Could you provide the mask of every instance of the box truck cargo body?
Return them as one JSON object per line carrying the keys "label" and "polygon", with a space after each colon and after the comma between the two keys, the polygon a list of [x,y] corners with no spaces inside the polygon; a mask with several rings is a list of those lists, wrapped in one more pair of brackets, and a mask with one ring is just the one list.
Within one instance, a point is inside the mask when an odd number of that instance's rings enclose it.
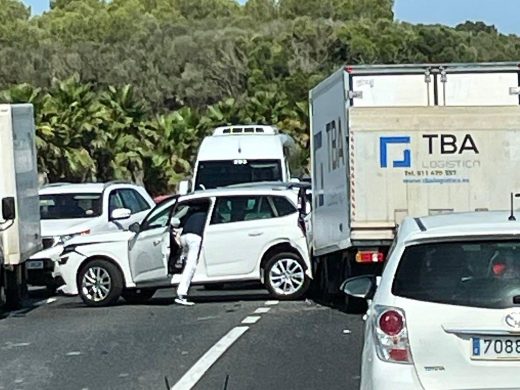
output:
{"label": "box truck cargo body", "polygon": [[520,167],[520,136],[519,69],[517,64],[462,64],[344,67],[310,91],[312,183],[313,190],[312,231],[311,242],[320,288],[330,293],[337,292],[340,282],[347,277],[362,273],[376,272],[383,262],[393,239],[396,228],[405,216],[421,216],[441,213],[486,210],[504,210],[509,208],[509,193],[520,190],[520,178],[516,173]]}
{"label": "box truck cargo body", "polygon": [[35,142],[35,129],[32,104],[19,104],[17,105],[0,105],[0,157],[2,170],[0,174],[0,198],[2,205],[0,215],[0,282],[1,296],[11,306],[18,306],[25,290],[25,277],[24,262],[32,255],[41,249],[40,224],[37,165]]}

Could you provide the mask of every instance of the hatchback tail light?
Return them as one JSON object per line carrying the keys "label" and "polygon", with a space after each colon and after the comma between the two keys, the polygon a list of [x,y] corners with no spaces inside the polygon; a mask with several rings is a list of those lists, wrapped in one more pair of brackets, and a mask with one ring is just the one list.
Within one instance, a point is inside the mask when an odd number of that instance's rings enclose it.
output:
{"label": "hatchback tail light", "polygon": [[375,313],[374,333],[376,349],[379,358],[384,361],[400,363],[413,363],[411,354],[405,316],[404,311],[398,308],[377,305],[374,309]]}

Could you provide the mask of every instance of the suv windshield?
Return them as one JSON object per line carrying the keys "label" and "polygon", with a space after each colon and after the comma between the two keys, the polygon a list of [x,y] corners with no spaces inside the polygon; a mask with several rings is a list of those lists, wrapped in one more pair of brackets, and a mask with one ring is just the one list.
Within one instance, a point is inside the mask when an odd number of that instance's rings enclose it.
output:
{"label": "suv windshield", "polygon": [[283,181],[280,160],[226,160],[224,161],[200,161],[198,165],[195,189],[201,189],[201,185],[206,189],[221,187],[236,184],[264,181]]}
{"label": "suv windshield", "polygon": [[395,276],[392,288],[392,293],[397,296],[423,301],[466,306],[488,308],[506,308],[520,303],[520,241],[516,240],[506,241],[472,241],[426,244],[411,246],[406,249],[402,257]]}
{"label": "suv windshield", "polygon": [[98,193],[71,193],[69,194],[54,194],[40,195],[40,209],[41,219],[47,220],[54,219],[68,219],[91,218],[99,216],[102,214],[102,194]]}

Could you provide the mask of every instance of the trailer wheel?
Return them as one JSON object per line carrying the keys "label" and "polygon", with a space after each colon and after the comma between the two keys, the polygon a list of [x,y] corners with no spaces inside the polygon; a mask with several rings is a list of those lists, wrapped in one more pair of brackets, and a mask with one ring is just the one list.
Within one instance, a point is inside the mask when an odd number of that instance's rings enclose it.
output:
{"label": "trailer wheel", "polygon": [[106,260],[101,259],[97,260],[92,260],[82,267],[78,275],[77,284],[78,282],[78,291],[81,298],[86,305],[95,307],[104,306],[109,306],[115,304],[121,295],[123,288],[123,276],[117,266]]}

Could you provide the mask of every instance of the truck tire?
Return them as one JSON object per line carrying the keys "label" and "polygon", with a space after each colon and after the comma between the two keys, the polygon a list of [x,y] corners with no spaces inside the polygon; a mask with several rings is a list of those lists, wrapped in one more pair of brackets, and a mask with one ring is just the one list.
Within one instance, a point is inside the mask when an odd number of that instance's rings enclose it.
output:
{"label": "truck tire", "polygon": [[3,266],[2,268],[0,264],[0,309],[5,308],[6,308],[6,297],[5,280]]}
{"label": "truck tire", "polygon": [[156,291],[156,289],[151,288],[147,289],[137,289],[127,290],[123,291],[122,296],[125,301],[131,304],[143,304],[147,302],[152,298]]}
{"label": "truck tire", "polygon": [[289,252],[277,254],[267,261],[265,267],[265,286],[269,291],[273,297],[282,300],[300,299],[307,291],[310,284],[310,280],[305,273],[305,267],[301,258],[296,254]]}
{"label": "truck tire", "polygon": [[24,266],[23,264],[15,266],[13,270],[4,270],[4,283],[5,303],[5,307],[9,310],[15,310],[21,308],[27,296],[27,286],[25,274]]}
{"label": "truck tire", "polygon": [[116,265],[106,260],[99,259],[90,261],[80,269],[77,280],[78,292],[85,305],[94,307],[107,306],[115,304],[121,295],[123,290],[123,275]]}

